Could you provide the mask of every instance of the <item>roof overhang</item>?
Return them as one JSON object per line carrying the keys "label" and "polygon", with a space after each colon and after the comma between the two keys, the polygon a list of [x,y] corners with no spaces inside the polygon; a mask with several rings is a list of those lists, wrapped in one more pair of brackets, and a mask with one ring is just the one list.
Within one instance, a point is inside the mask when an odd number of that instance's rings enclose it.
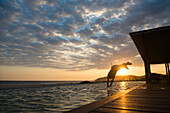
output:
{"label": "roof overhang", "polygon": [[165,26],[167,27],[161,27],[153,29],[152,29],[141,31],[129,33],[137,48],[143,60],[149,62],[150,64],[154,64],[169,63],[170,61],[170,26]]}

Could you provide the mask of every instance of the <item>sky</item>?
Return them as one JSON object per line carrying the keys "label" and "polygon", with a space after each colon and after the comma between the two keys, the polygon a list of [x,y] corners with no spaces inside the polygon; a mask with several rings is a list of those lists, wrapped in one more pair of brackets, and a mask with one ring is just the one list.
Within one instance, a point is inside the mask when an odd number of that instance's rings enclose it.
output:
{"label": "sky", "polygon": [[[126,71],[118,71],[118,75],[144,75],[144,71],[143,62],[132,40],[129,35],[129,32],[144,30],[170,25],[170,0],[0,0],[0,80],[93,80],[99,77],[106,76],[112,64],[121,64],[128,61],[134,64]],[[160,66],[153,66],[153,70],[155,70],[159,73],[164,73],[165,71],[162,65]]]}

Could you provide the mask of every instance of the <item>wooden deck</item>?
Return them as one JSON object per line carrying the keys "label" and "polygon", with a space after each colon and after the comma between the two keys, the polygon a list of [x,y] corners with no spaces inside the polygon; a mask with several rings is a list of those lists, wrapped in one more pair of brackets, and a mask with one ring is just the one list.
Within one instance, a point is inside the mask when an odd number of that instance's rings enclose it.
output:
{"label": "wooden deck", "polygon": [[150,112],[161,113],[166,112],[170,113],[170,84],[164,83],[153,83],[151,84],[143,84],[133,88],[129,89],[125,91],[109,97],[94,102],[69,111],[67,112],[72,113],[131,113]]}

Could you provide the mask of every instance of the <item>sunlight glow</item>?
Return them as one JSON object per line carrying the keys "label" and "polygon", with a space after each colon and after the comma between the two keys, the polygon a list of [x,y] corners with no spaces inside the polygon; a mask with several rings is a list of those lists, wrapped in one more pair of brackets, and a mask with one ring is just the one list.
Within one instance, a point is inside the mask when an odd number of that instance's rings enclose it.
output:
{"label": "sunlight glow", "polygon": [[125,84],[125,82],[121,82],[121,86],[124,86]]}
{"label": "sunlight glow", "polygon": [[122,67],[119,71],[119,73],[125,74],[127,71],[127,69],[123,68]]}
{"label": "sunlight glow", "polygon": [[126,90],[126,83],[125,82],[121,82],[120,86],[122,90],[122,91]]}

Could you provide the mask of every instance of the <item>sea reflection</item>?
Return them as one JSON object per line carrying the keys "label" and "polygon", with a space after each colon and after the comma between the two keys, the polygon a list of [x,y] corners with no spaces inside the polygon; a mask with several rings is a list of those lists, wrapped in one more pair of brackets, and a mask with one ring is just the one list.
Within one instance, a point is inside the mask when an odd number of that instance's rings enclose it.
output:
{"label": "sea reflection", "polygon": [[126,90],[126,82],[121,82],[120,86],[122,91]]}
{"label": "sea reflection", "polygon": [[128,84],[125,82],[120,82],[119,85],[115,83],[115,86],[113,83],[112,87],[107,88],[107,96],[111,96],[111,95],[115,94],[115,90],[119,89],[120,92],[124,91],[128,89],[127,86]]}
{"label": "sea reflection", "polygon": [[121,82],[121,85],[124,86],[125,84],[125,82]]}

